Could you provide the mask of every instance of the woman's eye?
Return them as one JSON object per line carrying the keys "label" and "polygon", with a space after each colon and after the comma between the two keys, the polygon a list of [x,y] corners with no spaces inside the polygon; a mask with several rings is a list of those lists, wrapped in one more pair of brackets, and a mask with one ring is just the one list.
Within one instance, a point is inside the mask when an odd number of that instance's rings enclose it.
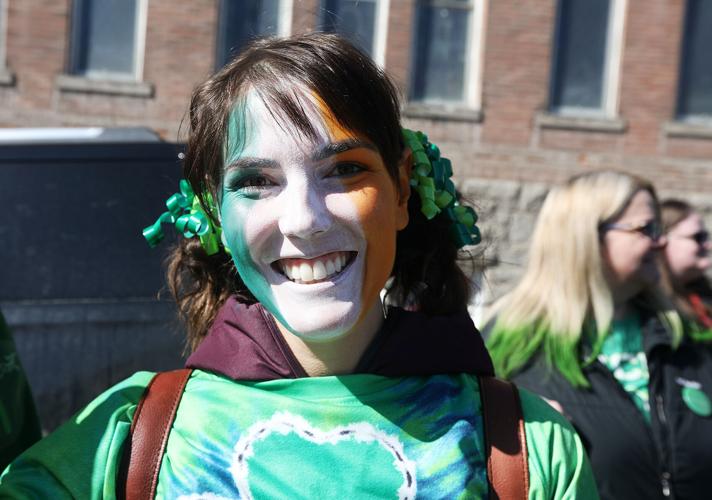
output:
{"label": "woman's eye", "polygon": [[265,176],[259,175],[253,175],[237,179],[229,184],[229,189],[232,191],[238,191],[242,192],[253,193],[275,185],[275,184],[272,180]]}
{"label": "woman's eye", "polygon": [[331,171],[328,176],[347,176],[355,174],[365,170],[365,168],[359,164],[346,162],[337,164]]}
{"label": "woman's eye", "polygon": [[264,187],[272,185],[271,181],[265,177],[257,176],[259,177],[254,177],[248,178],[244,180],[240,183],[240,188],[249,187]]}

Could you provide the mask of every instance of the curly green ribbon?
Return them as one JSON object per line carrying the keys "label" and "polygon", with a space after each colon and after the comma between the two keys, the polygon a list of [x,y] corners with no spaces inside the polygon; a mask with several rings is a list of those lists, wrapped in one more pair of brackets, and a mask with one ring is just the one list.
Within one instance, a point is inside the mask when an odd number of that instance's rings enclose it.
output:
{"label": "curly green ribbon", "polygon": [[[198,197],[194,193],[188,181],[182,178],[179,185],[180,192],[170,196],[166,202],[168,211],[161,214],[154,224],[143,229],[143,235],[151,248],[156,247],[164,238],[162,223],[174,224],[177,231],[187,238],[199,237],[201,244],[209,256],[219,252],[220,245],[221,228],[214,225],[211,219],[205,212]],[[205,193],[204,197],[211,213],[215,213],[215,206],[210,193]]]}
{"label": "curly green ribbon", "polygon": [[[402,129],[405,142],[412,152],[413,166],[410,183],[420,197],[422,212],[429,221],[443,211],[453,223],[452,232],[459,248],[468,245],[477,245],[481,240],[481,233],[476,225],[477,215],[473,209],[458,203],[458,194],[451,179],[453,172],[450,160],[442,157],[437,146],[429,142],[425,134],[407,129]],[[221,228],[215,225],[206,213],[187,180],[181,179],[179,186],[180,192],[170,196],[166,202],[167,211],[160,215],[154,224],[143,229],[143,235],[150,247],[156,247],[164,238],[162,223],[174,224],[177,231],[187,238],[198,237],[207,254],[212,255],[218,252],[221,246]],[[203,197],[211,214],[217,213],[211,193],[204,193]],[[225,252],[230,253],[227,247]]]}
{"label": "curly green ribbon", "polygon": [[449,159],[441,157],[440,150],[436,145],[429,142],[427,136],[420,131],[416,132],[408,129],[402,129],[404,140],[412,153],[413,165],[410,184],[419,195],[421,203],[421,211],[428,221],[443,211],[453,223],[452,232],[459,248],[468,245],[475,245],[481,242],[481,234],[479,229],[476,225],[477,215],[471,207],[460,205],[458,201],[458,193],[451,179],[453,174],[452,165]]}

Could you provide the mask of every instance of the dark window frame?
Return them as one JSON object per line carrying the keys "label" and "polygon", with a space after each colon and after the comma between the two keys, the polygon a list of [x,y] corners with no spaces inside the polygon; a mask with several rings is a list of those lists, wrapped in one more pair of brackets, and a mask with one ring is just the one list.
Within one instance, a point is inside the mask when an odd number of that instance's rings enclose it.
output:
{"label": "dark window frame", "polygon": [[686,0],[683,21],[679,57],[679,62],[676,99],[675,104],[675,121],[691,123],[701,123],[712,126],[712,113],[708,114],[702,113],[691,113],[683,111],[685,94],[688,90],[690,75],[688,74],[689,64],[687,55],[692,41],[688,35],[690,32],[690,26],[693,21],[693,8],[692,4],[694,0]]}
{"label": "dark window frame", "polygon": [[[374,7],[374,15],[372,31],[372,39],[368,42],[371,46],[371,52],[367,51],[375,61],[379,35],[378,31],[379,27],[379,18],[382,0],[367,0],[363,3],[371,3]],[[319,0],[318,29],[329,32],[340,33],[338,30],[326,30],[326,19],[328,10],[326,4],[330,1],[341,1],[339,0]]]}
{"label": "dark window frame", "polygon": [[[226,13],[228,3],[242,0],[219,0],[218,4],[216,34],[216,39],[214,59],[214,66],[216,70],[219,69],[230,60],[235,53],[230,52],[230,48],[227,41],[228,25],[228,16],[224,14]],[[280,33],[283,29],[282,23],[283,21],[282,16],[287,3],[294,0],[278,0],[277,11],[277,22],[276,31],[277,36],[281,36]]]}
{"label": "dark window frame", "polygon": [[607,101],[611,92],[610,69],[612,55],[611,48],[614,24],[614,17],[617,6],[616,2],[621,0],[609,0],[608,13],[603,62],[601,79],[602,79],[600,102],[599,107],[573,106],[559,106],[555,104],[557,97],[557,91],[561,84],[557,78],[561,64],[559,52],[562,42],[563,18],[563,3],[567,0],[557,0],[554,24],[554,34],[552,39],[551,58],[548,91],[548,112],[553,115],[576,116],[581,116],[595,118],[602,118],[609,117],[611,111],[607,109]]}
{"label": "dark window frame", "polygon": [[[71,0],[69,40],[67,49],[68,53],[66,69],[67,73],[78,77],[92,79],[92,72],[81,67],[81,63],[83,43],[82,28],[85,21],[83,14],[83,8],[86,3],[94,0]],[[138,31],[141,27],[140,16],[145,15],[147,6],[148,0],[136,0],[136,18],[134,26],[135,30],[133,50],[132,72],[123,72],[119,71],[106,73],[106,79],[131,82],[141,81],[143,61],[139,60],[145,55],[139,52],[139,47],[141,35]]]}
{"label": "dark window frame", "polygon": [[460,9],[469,13],[470,17],[465,38],[465,59],[463,67],[463,82],[460,99],[454,100],[430,99],[426,97],[414,97],[414,73],[411,69],[408,84],[407,101],[414,106],[436,107],[444,107],[448,109],[453,107],[462,108],[469,108],[471,104],[468,99],[468,86],[474,85],[470,78],[472,74],[471,65],[476,64],[482,65],[482,61],[478,60],[482,57],[482,53],[473,54],[473,37],[482,35],[476,32],[477,28],[475,21],[477,7],[484,8],[484,3],[490,0],[466,0],[465,2],[452,0],[414,0],[413,5],[413,29],[410,43],[411,51],[409,64],[412,69],[418,56],[417,48],[419,39],[418,24],[420,7],[436,7]]}

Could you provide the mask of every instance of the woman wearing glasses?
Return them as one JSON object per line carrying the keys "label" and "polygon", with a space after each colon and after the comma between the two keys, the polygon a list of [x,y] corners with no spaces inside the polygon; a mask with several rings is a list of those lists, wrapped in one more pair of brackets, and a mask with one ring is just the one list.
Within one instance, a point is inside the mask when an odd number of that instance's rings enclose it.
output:
{"label": "woman wearing glasses", "polygon": [[698,349],[679,314],[662,292],[658,284],[657,256],[666,247],[666,237],[662,235],[659,208],[653,185],[637,177],[605,170],[577,176],[551,191],[541,210],[531,243],[529,260],[520,283],[494,305],[489,324],[489,348],[499,374],[545,397],[572,421],[589,452],[601,498],[661,498],[692,499],[709,497],[709,472],[712,468],[712,361],[709,349]]}
{"label": "woman wearing glasses", "polygon": [[712,285],[704,273],[712,264],[710,253],[712,243],[701,216],[692,206],[682,200],[670,199],[662,202],[661,207],[663,229],[668,242],[664,252],[667,275],[672,293],[678,308],[695,322],[700,330],[712,331]]}

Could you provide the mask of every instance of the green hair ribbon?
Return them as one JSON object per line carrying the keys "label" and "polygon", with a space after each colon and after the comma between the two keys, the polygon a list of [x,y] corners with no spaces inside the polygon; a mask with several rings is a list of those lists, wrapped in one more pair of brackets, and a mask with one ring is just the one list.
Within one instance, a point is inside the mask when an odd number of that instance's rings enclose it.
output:
{"label": "green hair ribbon", "polygon": [[471,207],[458,204],[459,195],[451,179],[453,172],[450,160],[441,156],[439,148],[430,142],[424,133],[407,129],[402,129],[405,144],[412,151],[413,166],[410,183],[413,188],[419,195],[421,203],[421,211],[426,218],[430,220],[443,211],[453,223],[452,232],[459,249],[466,245],[475,245],[481,242],[481,234],[479,229],[476,225],[477,215]]}
{"label": "green hair ribbon", "polygon": [[[188,181],[182,178],[179,185],[180,192],[172,194],[166,201],[167,211],[160,215],[154,224],[143,229],[143,235],[151,248],[155,247],[163,240],[164,236],[162,225],[164,223],[174,224],[177,231],[187,238],[199,237],[201,244],[209,256],[218,252],[220,248],[221,228],[216,226],[205,212],[198,197],[194,193]],[[208,204],[210,212],[214,214],[216,210],[211,193],[205,193],[204,198]]]}

